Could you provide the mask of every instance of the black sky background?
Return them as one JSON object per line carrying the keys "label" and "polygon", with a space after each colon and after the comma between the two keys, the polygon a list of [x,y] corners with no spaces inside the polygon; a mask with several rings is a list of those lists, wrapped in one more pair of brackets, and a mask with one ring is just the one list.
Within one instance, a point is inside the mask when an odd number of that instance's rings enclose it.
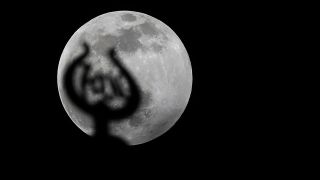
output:
{"label": "black sky background", "polygon": [[[113,2],[78,4],[53,3],[43,2],[31,4],[21,4],[17,7],[9,5],[10,12],[5,13],[9,19],[4,17],[4,22],[8,28],[8,32],[14,34],[13,39],[9,41],[10,65],[14,66],[15,71],[11,73],[8,83],[9,91],[15,94],[9,101],[9,109],[4,110],[10,114],[7,118],[10,125],[7,129],[11,133],[6,133],[4,141],[9,144],[3,148],[18,159],[36,160],[43,163],[52,161],[71,162],[79,157],[94,162],[105,162],[109,160],[130,158],[143,160],[153,158],[174,163],[191,162],[197,162],[192,165],[219,162],[217,166],[222,167],[231,162],[238,165],[249,160],[253,163],[271,157],[275,150],[269,146],[273,138],[271,130],[266,134],[268,127],[273,126],[275,119],[270,112],[280,110],[273,106],[271,93],[276,90],[269,87],[270,73],[266,73],[269,67],[274,65],[275,58],[271,52],[279,51],[278,47],[273,44],[274,32],[280,30],[268,25],[272,23],[282,23],[271,15],[279,10],[265,10],[266,4],[256,4],[253,9],[253,4],[228,3],[222,4],[183,3],[169,4],[146,4]],[[127,10],[142,12],[157,18],[172,28],[182,41],[188,52],[192,64],[193,80],[192,92],[187,108],[176,124],[167,132],[158,138],[142,145],[129,147],[122,149],[114,149],[104,144],[98,144],[77,128],[67,115],[61,103],[57,87],[57,70],[60,57],[65,45],[69,39],[78,28],[96,16],[112,11]],[[277,68],[269,71],[277,71]]]}

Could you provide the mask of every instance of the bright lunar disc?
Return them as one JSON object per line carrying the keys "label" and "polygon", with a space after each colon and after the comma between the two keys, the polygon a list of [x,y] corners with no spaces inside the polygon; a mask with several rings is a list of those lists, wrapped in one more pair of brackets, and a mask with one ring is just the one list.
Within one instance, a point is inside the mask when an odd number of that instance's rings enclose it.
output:
{"label": "bright lunar disc", "polygon": [[87,60],[96,71],[111,71],[112,67],[104,55],[107,49],[111,47],[116,47],[119,53],[118,55],[124,64],[131,72],[135,77],[142,91],[142,100],[143,104],[135,114],[119,123],[108,124],[108,126],[114,136],[120,137],[132,145],[141,144],[154,139],[162,135],[174,125],[181,116],[187,105],[191,94],[192,84],[192,72],[190,60],[187,52],[183,44],[174,31],[161,21],[146,14],[130,11],[117,11],[104,14],[94,18],[82,26],[75,32],[67,43],[62,53],[59,63],[57,77],[58,88],[61,101],[67,113],[73,122],[84,132],[90,136],[94,132],[92,118],[87,114],[78,109],[67,96],[65,90],[61,81],[64,71],[70,62],[83,52],[81,44],[84,40],[89,44],[91,51],[91,55]]}

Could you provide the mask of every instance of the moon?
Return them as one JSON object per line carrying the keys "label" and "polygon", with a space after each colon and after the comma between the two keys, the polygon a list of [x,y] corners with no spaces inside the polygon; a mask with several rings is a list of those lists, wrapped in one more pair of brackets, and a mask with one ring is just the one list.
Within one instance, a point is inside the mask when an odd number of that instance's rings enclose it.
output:
{"label": "moon", "polygon": [[66,94],[61,78],[65,69],[74,58],[84,51],[80,44],[84,41],[88,42],[91,50],[91,55],[87,60],[92,66],[94,70],[101,71],[109,71],[113,68],[108,62],[104,55],[107,48],[116,47],[118,51],[118,55],[124,64],[136,78],[142,91],[142,106],[131,116],[118,123],[111,123],[107,125],[110,130],[112,135],[122,138],[131,145],[143,144],[159,137],[169,130],[177,121],[181,116],[185,110],[191,94],[192,86],[192,70],[190,60],[187,51],[182,42],[172,29],[161,21],[153,17],[143,13],[131,11],[114,11],[95,17],[83,25],[74,33],[65,46],[59,61],[57,76],[57,81],[59,94],[63,107],[72,121],[85,133],[91,136],[94,131],[92,117],[76,107]]}

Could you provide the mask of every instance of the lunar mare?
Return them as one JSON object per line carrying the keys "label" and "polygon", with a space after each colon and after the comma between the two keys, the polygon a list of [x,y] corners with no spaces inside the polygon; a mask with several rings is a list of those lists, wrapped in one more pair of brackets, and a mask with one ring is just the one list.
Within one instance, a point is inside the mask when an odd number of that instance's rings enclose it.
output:
{"label": "lunar mare", "polygon": [[61,82],[61,78],[64,71],[70,62],[83,51],[80,45],[84,40],[88,43],[92,50],[86,61],[93,66],[93,73],[97,71],[117,73],[116,69],[112,65],[104,55],[107,49],[112,47],[116,47],[119,56],[123,64],[130,70],[137,80],[142,92],[142,105],[134,115],[117,123],[108,124],[113,135],[121,137],[127,140],[132,145],[145,143],[160,136],[173,126],[183,113],[188,103],[191,94],[192,84],[192,72],[190,60],[184,45],[174,31],[162,22],[148,15],[142,13],[130,11],[117,11],[101,15],[91,20],[82,26],[75,32],[67,43],[60,58],[57,77],[58,88],[61,101],[67,113],[73,122],[84,132],[90,136],[94,130],[91,117],[78,109],[68,97]]}

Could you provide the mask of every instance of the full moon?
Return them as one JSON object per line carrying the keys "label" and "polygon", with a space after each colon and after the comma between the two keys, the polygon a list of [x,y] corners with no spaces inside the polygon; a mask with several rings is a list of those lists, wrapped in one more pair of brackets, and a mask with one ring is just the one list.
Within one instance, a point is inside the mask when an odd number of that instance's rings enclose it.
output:
{"label": "full moon", "polygon": [[177,121],[181,116],[186,108],[191,94],[192,86],[192,70],[190,60],[187,51],[182,42],[174,31],[160,20],[143,13],[131,11],[116,11],[100,15],[92,19],[79,28],[72,36],[66,44],[59,61],[57,76],[57,82],[60,99],[66,112],[75,125],[88,135],[92,136],[95,130],[93,124],[92,117],[78,108],[67,95],[62,81],[62,77],[66,69],[71,62],[84,51],[81,43],[86,41],[90,48],[90,56],[85,60],[91,64],[93,71],[111,72],[113,67],[105,56],[106,50],[111,47],[115,47],[122,62],[128,70],[132,73],[141,89],[142,95],[142,105],[133,115],[122,120],[122,121],[106,124],[112,135],[120,138],[132,145],[146,143],[159,137],[169,130]]}

